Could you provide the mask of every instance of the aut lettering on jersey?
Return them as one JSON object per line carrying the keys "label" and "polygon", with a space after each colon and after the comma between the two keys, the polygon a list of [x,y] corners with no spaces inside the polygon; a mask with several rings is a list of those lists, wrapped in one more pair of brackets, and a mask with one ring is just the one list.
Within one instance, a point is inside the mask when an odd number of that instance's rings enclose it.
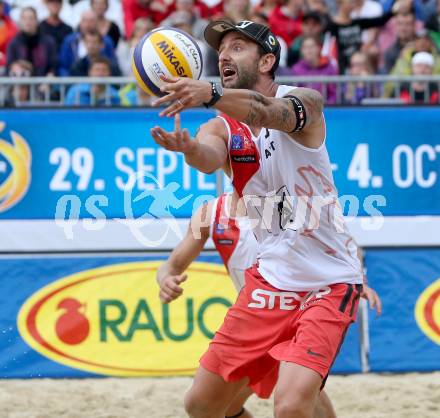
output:
{"label": "aut lettering on jersey", "polygon": [[270,141],[269,145],[265,150],[265,155],[266,159],[272,156],[272,152],[275,151],[274,141]]}
{"label": "aut lettering on jersey", "polygon": [[303,310],[313,302],[319,301],[324,296],[330,293],[331,291],[330,287],[327,287],[314,291],[309,292],[303,296],[302,296],[295,292],[279,291],[272,291],[261,289],[254,289],[251,295],[253,301],[248,304],[248,308],[267,309],[273,310],[271,309],[289,310],[287,311],[298,309]]}

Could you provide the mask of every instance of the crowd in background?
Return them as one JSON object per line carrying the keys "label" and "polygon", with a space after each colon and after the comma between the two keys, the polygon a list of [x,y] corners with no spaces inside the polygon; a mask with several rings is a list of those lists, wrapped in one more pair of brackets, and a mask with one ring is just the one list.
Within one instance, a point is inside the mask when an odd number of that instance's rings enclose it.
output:
{"label": "crowd in background", "polygon": [[[379,74],[410,75],[440,75],[440,0],[306,0],[27,0],[0,0],[0,74],[15,77],[41,76],[45,77],[64,76],[131,76],[131,54],[136,43],[146,33],[158,26],[171,26],[185,30],[197,40],[204,56],[204,76],[218,76],[217,53],[207,46],[203,39],[203,31],[210,19],[222,19],[234,22],[249,20],[267,24],[280,41],[282,50],[278,76],[329,76],[341,74],[360,76]],[[439,103],[438,83],[413,82],[401,85],[398,91],[391,85],[374,85],[360,81],[343,85],[343,103],[361,103],[363,99],[374,97],[395,97],[404,102],[426,101],[430,103]],[[120,88],[81,84],[72,87],[63,99],[65,104],[100,104],[105,99],[106,103],[126,105],[149,104],[149,99],[134,83]],[[5,104],[10,106],[28,100],[29,88],[24,85],[10,89]],[[330,104],[336,102],[336,85],[316,82],[307,86],[320,90]],[[38,93],[43,95],[45,86],[40,86]],[[49,94],[56,96],[57,92],[52,89]]]}

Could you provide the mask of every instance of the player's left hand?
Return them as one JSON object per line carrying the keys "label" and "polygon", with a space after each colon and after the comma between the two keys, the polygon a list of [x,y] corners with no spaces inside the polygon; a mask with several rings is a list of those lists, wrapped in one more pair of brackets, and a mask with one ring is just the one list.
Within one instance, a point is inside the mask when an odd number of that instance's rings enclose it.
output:
{"label": "player's left hand", "polygon": [[382,311],[382,304],[381,300],[376,291],[365,284],[363,286],[363,290],[361,294],[361,297],[367,300],[371,309],[374,309],[378,315],[381,315]]}
{"label": "player's left hand", "polygon": [[191,107],[196,107],[201,105],[210,101],[212,96],[212,88],[210,83],[206,81],[196,80],[185,77],[169,77],[161,76],[161,79],[166,83],[161,88],[161,92],[168,92],[169,94],[157,100],[152,104],[155,106],[159,106],[169,102],[173,102],[160,113],[159,116],[166,116],[171,117],[185,109]]}

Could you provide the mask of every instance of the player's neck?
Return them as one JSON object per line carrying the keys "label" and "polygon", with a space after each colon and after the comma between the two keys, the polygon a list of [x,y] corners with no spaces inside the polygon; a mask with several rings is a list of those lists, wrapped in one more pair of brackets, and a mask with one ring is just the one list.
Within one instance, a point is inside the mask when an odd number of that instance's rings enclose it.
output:
{"label": "player's neck", "polygon": [[254,90],[268,97],[275,97],[277,92],[278,86],[275,82],[275,81],[269,78],[264,78],[258,80],[253,89]]}

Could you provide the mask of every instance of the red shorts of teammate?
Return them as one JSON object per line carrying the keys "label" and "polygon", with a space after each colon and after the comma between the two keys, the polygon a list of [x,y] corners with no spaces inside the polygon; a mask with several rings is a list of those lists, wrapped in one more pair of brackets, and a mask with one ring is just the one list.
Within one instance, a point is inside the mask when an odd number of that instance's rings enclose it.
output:
{"label": "red shorts of teammate", "polygon": [[206,353],[202,356],[200,363],[205,369],[219,375],[226,381],[236,381],[245,377],[249,377],[249,386],[261,397],[269,397],[276,382],[279,361],[292,362],[309,368],[320,374],[324,381],[338,353],[349,325],[355,320],[362,286],[344,283],[331,285],[312,292],[293,292],[276,289],[263,279],[255,265],[246,271],[245,286],[241,291],[236,302],[229,310],[221,327],[215,335]]}

